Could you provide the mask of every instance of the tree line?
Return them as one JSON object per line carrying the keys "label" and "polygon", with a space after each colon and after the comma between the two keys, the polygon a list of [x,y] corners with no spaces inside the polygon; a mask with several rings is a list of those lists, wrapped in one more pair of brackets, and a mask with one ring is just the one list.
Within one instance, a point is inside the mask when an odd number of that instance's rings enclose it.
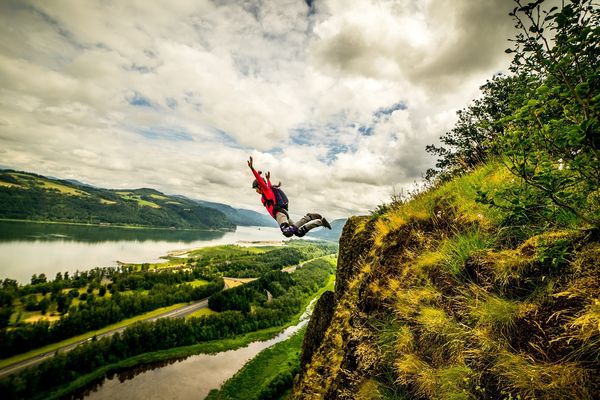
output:
{"label": "tree line", "polygon": [[251,253],[215,256],[213,255],[203,255],[189,260],[190,263],[202,269],[203,273],[208,274],[221,274],[225,276],[242,278],[253,277],[259,277],[268,272],[281,269],[284,267],[298,264],[306,260],[337,252],[338,248],[338,244],[321,241],[318,241],[313,243],[304,241],[290,241],[286,246],[268,251],[260,254]]}
{"label": "tree line", "polygon": [[515,176],[520,184],[492,193],[480,193],[480,201],[502,209],[506,212],[505,227],[543,226],[550,223],[561,225],[581,223],[596,227],[600,225],[600,61],[600,8],[591,0],[572,0],[560,7],[546,7],[543,0],[527,1],[515,0],[516,6],[511,14],[518,32],[507,52],[514,56],[509,75],[496,75],[482,87],[482,97],[458,113],[458,121],[454,128],[441,137],[441,146],[429,145],[426,150],[438,157],[436,168],[428,171],[427,177],[431,183],[443,182],[463,173],[467,173],[483,163],[493,160],[502,163]]}

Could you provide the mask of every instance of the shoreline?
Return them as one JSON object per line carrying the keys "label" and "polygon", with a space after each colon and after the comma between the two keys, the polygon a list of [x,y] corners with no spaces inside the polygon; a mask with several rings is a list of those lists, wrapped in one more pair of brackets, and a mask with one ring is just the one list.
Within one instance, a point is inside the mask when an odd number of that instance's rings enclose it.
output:
{"label": "shoreline", "polygon": [[69,225],[90,227],[103,228],[112,228],[138,230],[156,230],[179,231],[191,231],[214,232],[235,232],[239,226],[236,225],[234,229],[216,228],[184,228],[164,227],[137,225],[124,225],[108,223],[100,223],[96,224],[80,222],[58,221],[35,220],[0,218],[0,222],[14,222],[23,223],[48,224]]}

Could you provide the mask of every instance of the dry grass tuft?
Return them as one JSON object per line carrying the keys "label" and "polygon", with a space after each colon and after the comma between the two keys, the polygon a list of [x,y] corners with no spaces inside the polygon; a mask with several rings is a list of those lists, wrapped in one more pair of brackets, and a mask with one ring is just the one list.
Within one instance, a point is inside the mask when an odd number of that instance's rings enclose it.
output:
{"label": "dry grass tuft", "polygon": [[430,305],[434,304],[441,299],[441,293],[431,286],[427,286],[423,287],[409,288],[405,289],[399,288],[395,291],[395,297],[393,301],[392,307],[395,313],[401,318],[411,319],[417,314],[421,305]]}
{"label": "dry grass tuft", "polygon": [[420,309],[419,313],[415,319],[418,328],[421,334],[419,338],[421,345],[421,351],[428,355],[428,357],[437,363],[446,363],[464,360],[469,341],[471,336],[468,327],[459,323],[452,318],[448,316],[444,310],[437,308],[424,306]]}
{"label": "dry grass tuft", "polygon": [[402,356],[395,362],[394,367],[397,377],[397,383],[406,386],[411,385],[415,387],[415,394],[422,397],[428,397],[430,398],[436,394],[437,390],[437,383],[434,369],[429,364],[422,360],[415,353],[410,353]]}
{"label": "dry grass tuft", "polygon": [[394,348],[397,354],[404,354],[412,352],[414,349],[415,343],[414,336],[412,332],[408,326],[403,326],[397,331],[396,338]]}
{"label": "dry grass tuft", "polygon": [[476,285],[470,285],[469,290],[475,295],[467,305],[469,319],[474,322],[477,327],[485,326],[490,328],[495,332],[507,336],[514,331],[516,319],[531,309],[529,304],[503,298],[493,294],[488,293]]}
{"label": "dry grass tuft", "polygon": [[520,354],[514,354],[504,350],[497,358],[491,370],[499,376],[499,384],[502,391],[509,393],[517,393],[523,398],[566,399],[586,399],[591,397],[587,389],[589,376],[589,372],[576,364],[563,362],[559,364],[535,362],[531,357]]}
{"label": "dry grass tuft", "polygon": [[472,388],[476,386],[477,376],[471,369],[462,362],[439,368],[434,368],[429,364],[418,357],[416,354],[410,353],[399,358],[394,365],[395,371],[397,375],[397,382],[401,385],[408,386],[413,388],[412,392],[419,397],[435,399],[444,399],[461,400],[474,399],[475,397],[471,392]]}

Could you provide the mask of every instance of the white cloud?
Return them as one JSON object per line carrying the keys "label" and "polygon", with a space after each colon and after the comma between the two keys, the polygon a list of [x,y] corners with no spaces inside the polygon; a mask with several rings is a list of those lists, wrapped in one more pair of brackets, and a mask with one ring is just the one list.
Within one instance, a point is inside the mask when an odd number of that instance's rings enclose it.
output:
{"label": "white cloud", "polygon": [[[119,2],[91,1],[14,1],[0,3],[0,163],[10,167],[117,188],[152,187],[163,191],[260,210],[245,161],[251,153],[260,169],[272,171],[274,180],[281,180],[290,198],[294,216],[309,211],[321,212],[333,218],[368,212],[389,199],[390,193],[410,184],[434,163],[423,149],[453,125],[456,110],[467,105],[485,79],[508,65],[503,50],[512,25],[503,0],[445,2],[441,0],[411,1],[358,1],[326,0],[315,2],[311,14],[304,1],[137,1]],[[381,110],[400,104],[405,107],[384,115]]]}

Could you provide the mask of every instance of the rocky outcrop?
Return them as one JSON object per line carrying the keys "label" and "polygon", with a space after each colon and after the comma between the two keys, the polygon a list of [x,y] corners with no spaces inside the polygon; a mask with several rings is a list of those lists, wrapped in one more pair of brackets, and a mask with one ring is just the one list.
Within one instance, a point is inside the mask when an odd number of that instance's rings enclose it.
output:
{"label": "rocky outcrop", "polygon": [[300,362],[301,362],[301,368],[303,368],[311,361],[313,353],[316,351],[322,342],[326,329],[329,327],[333,313],[335,304],[334,297],[334,293],[330,291],[326,291],[318,300],[313,311],[312,316],[308,324],[302,347]]}

